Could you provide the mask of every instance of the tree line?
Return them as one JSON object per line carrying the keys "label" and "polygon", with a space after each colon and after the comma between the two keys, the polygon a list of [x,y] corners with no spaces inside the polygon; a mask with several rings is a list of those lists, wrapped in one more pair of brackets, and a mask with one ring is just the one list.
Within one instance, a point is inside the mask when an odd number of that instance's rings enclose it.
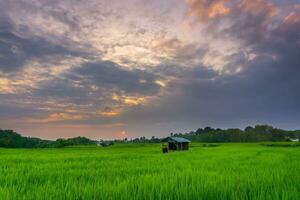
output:
{"label": "tree line", "polygon": [[76,145],[85,145],[96,144],[97,142],[98,141],[91,140],[85,137],[77,137],[65,139],[60,138],[54,141],[50,140],[44,140],[37,138],[29,137],[25,137],[17,133],[12,130],[1,130],[0,128],[0,147],[11,148],[39,148],[62,147]]}
{"label": "tree line", "polygon": [[[249,126],[244,129],[244,130],[236,128],[224,129],[208,127],[202,128],[198,128],[197,130],[184,133],[171,133],[170,136],[181,137],[191,140],[193,142],[251,142],[280,141],[288,141],[292,139],[300,139],[300,130],[286,130],[275,128],[271,126],[267,125],[257,125],[253,127]],[[44,140],[37,138],[29,137],[25,137],[17,133],[12,130],[0,130],[0,147],[13,148],[37,148],[62,147],[76,145],[93,145],[100,144],[103,146],[109,146],[115,143],[160,143],[163,138],[158,138],[154,136],[150,138],[142,137],[131,139],[123,138],[125,139],[117,139],[109,141],[105,141],[101,140],[100,141],[92,140],[88,138],[84,137],[78,137],[70,138],[66,139],[60,138],[54,141],[48,140]]]}
{"label": "tree line", "polygon": [[[292,139],[300,139],[300,130],[286,130],[275,128],[271,126],[267,125],[257,125],[253,127],[248,125],[244,130],[237,128],[222,129],[218,128],[207,127],[203,128],[199,128],[195,130],[184,133],[170,133],[170,136],[178,137],[182,137],[188,139],[193,142],[212,142],[216,143],[237,142],[243,143],[244,142],[264,142],[268,141],[273,142],[271,141],[277,142],[289,141]],[[142,137],[131,139],[127,139],[127,138],[119,140],[114,140],[114,142],[119,143],[157,143],[161,142],[161,138],[157,138],[153,136],[150,138]]]}
{"label": "tree line", "polygon": [[300,138],[300,130],[286,130],[275,128],[271,126],[267,125],[257,125],[253,127],[249,126],[242,130],[237,128],[225,129],[221,129],[219,128],[215,129],[211,127],[199,128],[197,130],[186,133],[171,133],[171,136],[183,137],[192,141],[197,142],[249,142],[280,141],[288,141],[292,139]]}

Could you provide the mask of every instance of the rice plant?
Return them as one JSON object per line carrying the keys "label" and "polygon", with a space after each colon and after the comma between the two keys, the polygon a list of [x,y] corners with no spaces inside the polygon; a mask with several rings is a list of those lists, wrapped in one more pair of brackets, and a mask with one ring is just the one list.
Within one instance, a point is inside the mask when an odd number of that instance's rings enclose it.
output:
{"label": "rice plant", "polygon": [[183,152],[173,152],[166,154],[161,153],[160,145],[117,145],[109,147],[77,147],[57,149],[0,149],[0,199],[6,200],[25,199],[23,200],[38,199],[122,199],[126,200],[143,199],[214,199],[300,199],[300,148],[269,147],[256,144],[222,144],[213,148],[208,148],[204,145],[193,143],[189,151]]}

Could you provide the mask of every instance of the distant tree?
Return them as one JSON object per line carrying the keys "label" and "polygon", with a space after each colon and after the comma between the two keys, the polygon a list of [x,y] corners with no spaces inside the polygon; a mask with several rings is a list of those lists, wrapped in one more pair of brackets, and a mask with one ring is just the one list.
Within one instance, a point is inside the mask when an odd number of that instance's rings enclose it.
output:
{"label": "distant tree", "polygon": [[246,132],[248,132],[254,129],[253,127],[249,126],[248,126],[243,130]]}
{"label": "distant tree", "polygon": [[205,127],[203,131],[204,133],[208,133],[214,130],[214,129],[208,126],[209,127]]}
{"label": "distant tree", "polygon": [[198,128],[195,133],[197,134],[195,135],[199,135],[205,132],[204,131],[202,128]]}
{"label": "distant tree", "polygon": [[271,132],[273,129],[273,127],[268,125],[256,125],[254,129],[255,132],[258,133],[271,133]]}

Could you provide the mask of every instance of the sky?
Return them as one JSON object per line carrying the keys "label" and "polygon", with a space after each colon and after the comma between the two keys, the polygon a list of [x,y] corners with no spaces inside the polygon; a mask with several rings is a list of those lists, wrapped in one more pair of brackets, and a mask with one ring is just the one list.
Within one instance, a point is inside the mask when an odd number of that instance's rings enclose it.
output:
{"label": "sky", "polygon": [[292,129],[300,129],[300,0],[121,0],[0,0],[0,129],[12,129],[24,135],[50,139],[83,136],[95,139],[124,138],[159,136],[165,136],[172,132],[184,132],[207,126],[225,128],[234,127],[243,128],[248,125],[269,124],[279,128]]}

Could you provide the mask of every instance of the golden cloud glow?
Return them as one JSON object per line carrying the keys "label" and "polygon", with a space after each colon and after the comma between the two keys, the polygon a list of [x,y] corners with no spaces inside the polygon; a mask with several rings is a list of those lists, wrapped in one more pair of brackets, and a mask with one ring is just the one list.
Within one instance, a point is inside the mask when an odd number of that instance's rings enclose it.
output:
{"label": "golden cloud glow", "polygon": [[11,80],[7,78],[0,78],[0,94],[8,94],[21,93],[25,92],[29,89],[34,88],[36,88],[34,81],[26,79],[13,79]]}
{"label": "golden cloud glow", "polygon": [[[123,104],[131,106],[138,105],[145,103],[148,97],[144,96],[130,96],[125,94],[119,95],[115,93],[113,93],[112,98],[115,102],[116,101],[121,104],[123,103]],[[158,84],[157,82],[156,84]],[[161,84],[163,84],[162,82]]]}
{"label": "golden cloud glow", "polygon": [[212,5],[210,9],[210,13],[209,11],[208,16],[210,18],[220,17],[219,16],[227,15],[230,11],[230,9],[225,7],[224,4],[224,2],[217,2],[217,3]]}
{"label": "golden cloud glow", "polygon": [[9,79],[4,78],[0,78],[0,94],[11,94],[15,92],[15,91],[11,84],[11,81],[7,80]]}
{"label": "golden cloud glow", "polygon": [[38,118],[29,119],[26,121],[33,123],[48,123],[52,122],[69,121],[74,121],[81,120],[86,118],[87,117],[79,114],[60,113],[59,113],[54,113],[49,115],[45,118],[37,119]]}
{"label": "golden cloud glow", "polygon": [[113,117],[118,115],[122,112],[121,111],[120,109],[111,109],[113,110],[101,111],[97,113],[97,114],[101,116],[108,117]]}
{"label": "golden cloud glow", "polygon": [[120,96],[115,93],[113,93],[112,98],[112,99],[116,101],[120,101]]}
{"label": "golden cloud glow", "polygon": [[109,112],[99,112],[98,114],[102,116],[109,117],[111,117],[119,115],[120,113],[115,111],[111,111]]}
{"label": "golden cloud glow", "polygon": [[144,97],[139,97],[129,96],[125,96],[123,99],[124,103],[128,105],[139,105],[145,102],[146,100],[146,98]]}
{"label": "golden cloud glow", "polygon": [[166,82],[165,82],[161,80],[156,80],[155,83],[160,86],[163,87],[167,86],[166,85]]}

